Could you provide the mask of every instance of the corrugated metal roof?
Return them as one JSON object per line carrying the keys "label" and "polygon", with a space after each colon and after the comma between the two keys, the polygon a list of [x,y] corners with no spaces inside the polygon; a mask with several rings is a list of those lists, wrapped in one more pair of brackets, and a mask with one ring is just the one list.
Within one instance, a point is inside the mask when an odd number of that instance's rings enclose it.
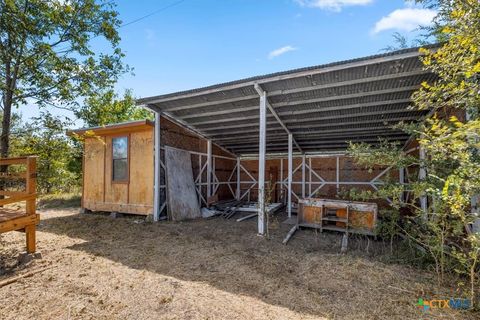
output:
{"label": "corrugated metal roof", "polygon": [[[412,48],[389,53],[282,72],[239,80],[202,88],[140,99],[137,102],[153,110],[162,112],[206,137],[237,154],[252,154],[258,149],[259,115],[259,97],[254,85],[260,85],[263,90],[267,92],[268,101],[282,122],[292,133],[296,142],[303,151],[330,151],[343,150],[347,147],[348,141],[362,141],[374,144],[380,137],[394,141],[405,142],[409,137],[391,127],[401,121],[407,122],[420,120],[429,111],[414,111],[409,108],[411,94],[420,87],[421,82],[433,82],[436,78],[433,74],[425,71],[419,58],[419,48]],[[287,133],[271,112],[267,112],[267,152],[282,152],[287,150]]]}

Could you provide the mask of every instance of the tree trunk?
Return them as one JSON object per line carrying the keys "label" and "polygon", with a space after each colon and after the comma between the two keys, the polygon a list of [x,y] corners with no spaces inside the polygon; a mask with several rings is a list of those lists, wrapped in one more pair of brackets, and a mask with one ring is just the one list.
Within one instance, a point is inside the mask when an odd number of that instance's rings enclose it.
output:
{"label": "tree trunk", "polygon": [[7,96],[8,92],[4,100],[4,106],[2,123],[2,127],[0,137],[0,157],[4,158],[8,157],[10,144],[10,137],[11,117],[11,113],[12,101]]}
{"label": "tree trunk", "polygon": [[0,157],[4,158],[8,157],[9,151],[10,134],[11,122],[11,112],[13,99],[14,85],[15,84],[10,74],[11,70],[11,63],[7,61],[5,68],[6,73],[5,82],[5,88],[3,94],[3,110],[2,127],[0,137]]}
{"label": "tree trunk", "polygon": [[[10,76],[10,63],[6,63],[6,88],[2,94],[3,98],[3,111],[2,126],[0,136],[0,158],[4,158],[8,157],[9,151],[10,134],[11,120],[11,110],[12,106],[13,90],[11,90],[12,84],[12,80]],[[0,174],[6,173],[9,167],[5,165],[0,165]],[[5,185],[6,181],[4,179],[0,179],[0,190],[5,190]],[[0,199],[4,199],[4,195],[0,195]]]}

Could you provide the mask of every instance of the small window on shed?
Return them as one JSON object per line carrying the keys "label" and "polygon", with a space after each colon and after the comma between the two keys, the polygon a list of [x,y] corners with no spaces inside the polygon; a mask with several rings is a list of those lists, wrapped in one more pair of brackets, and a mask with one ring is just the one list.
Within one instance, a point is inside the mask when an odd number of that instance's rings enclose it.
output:
{"label": "small window on shed", "polygon": [[112,139],[112,180],[115,181],[125,182],[128,181],[128,137],[117,137]]}

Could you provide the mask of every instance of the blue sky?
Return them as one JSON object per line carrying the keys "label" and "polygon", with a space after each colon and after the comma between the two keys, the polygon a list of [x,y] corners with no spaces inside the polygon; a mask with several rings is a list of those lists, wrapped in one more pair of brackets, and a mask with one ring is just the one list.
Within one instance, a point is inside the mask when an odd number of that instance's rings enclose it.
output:
{"label": "blue sky", "polygon": [[[120,29],[121,45],[126,54],[125,62],[134,68],[134,75],[124,75],[116,87],[120,94],[127,88],[132,89],[136,97],[142,97],[184,90],[247,77],[312,65],[376,54],[393,42],[392,34],[397,31],[412,39],[417,31],[411,31],[419,24],[425,24],[430,21],[434,13],[414,6],[401,0],[184,0],[184,1],[154,15]],[[124,24],[177,2],[179,0],[144,1],[119,0],[117,9]],[[25,119],[36,113],[31,108],[22,111]],[[102,44],[96,44],[100,49]]]}

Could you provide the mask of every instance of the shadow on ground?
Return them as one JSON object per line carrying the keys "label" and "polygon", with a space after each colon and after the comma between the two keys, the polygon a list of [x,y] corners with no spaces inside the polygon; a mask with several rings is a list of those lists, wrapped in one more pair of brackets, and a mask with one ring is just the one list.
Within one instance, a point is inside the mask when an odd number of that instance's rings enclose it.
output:
{"label": "shadow on ground", "polygon": [[372,257],[380,243],[369,241],[369,254],[366,254],[366,240],[355,240],[350,243],[350,252],[346,255],[339,255],[341,236],[333,233],[318,234],[309,230],[299,231],[286,247],[280,243],[290,227],[279,223],[284,217],[279,217],[271,221],[270,239],[265,239],[256,235],[256,221],[237,222],[218,218],[177,223],[165,222],[154,224],[143,223],[141,219],[128,217],[116,219],[96,214],[75,214],[43,219],[38,231],[57,234],[84,240],[68,248],[82,251],[114,261],[134,269],[145,270],[187,281],[206,283],[226,292],[253,297],[272,305],[282,306],[296,312],[317,316],[347,318],[418,318],[419,312],[415,305],[418,294],[426,292],[425,288],[431,287],[431,277],[415,270],[401,266],[383,264]]}

